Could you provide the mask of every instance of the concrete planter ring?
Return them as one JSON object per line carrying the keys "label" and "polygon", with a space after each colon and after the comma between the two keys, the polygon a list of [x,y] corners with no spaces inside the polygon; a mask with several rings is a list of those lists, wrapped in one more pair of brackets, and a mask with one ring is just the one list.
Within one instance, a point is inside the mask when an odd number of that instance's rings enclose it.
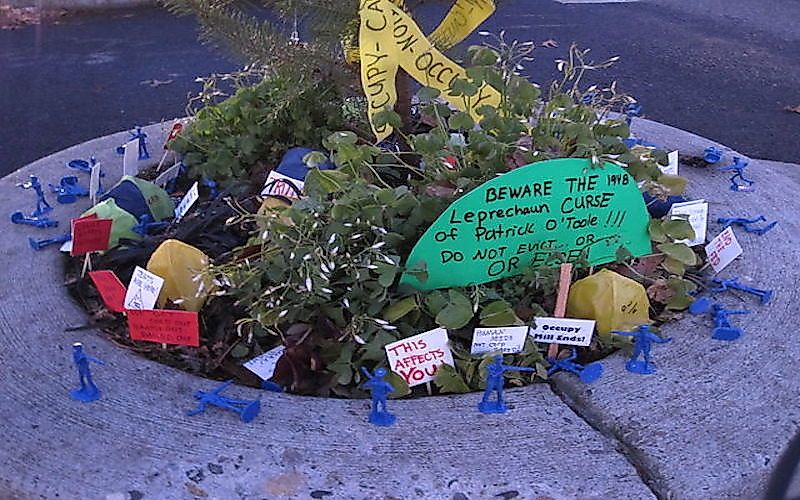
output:
{"label": "concrete planter ring", "polygon": [[[774,301],[737,321],[746,334],[735,342],[712,341],[706,318],[689,316],[663,328],[674,341],[658,351],[659,373],[644,377],[625,372],[625,354],[616,354],[604,360],[605,374],[599,382],[587,387],[571,375],[557,375],[551,385],[539,384],[507,391],[509,414],[484,416],[475,409],[480,393],[390,402],[398,424],[385,429],[367,423],[368,401],[308,398],[232,386],[231,397],[262,400],[260,417],[244,425],[234,413],[212,411],[190,418],[183,413],[194,406],[193,391],[217,384],[129,354],[90,330],[65,332],[65,328],[85,323],[85,313],[71,301],[61,283],[62,261],[56,250],[32,252],[26,237],[45,238],[63,233],[69,219],[80,213],[85,202],[58,206],[51,216],[61,221],[62,228],[45,229],[7,224],[3,242],[0,374],[0,498],[138,499],[405,498],[473,499],[754,498],[761,493],[775,461],[800,424],[800,379],[795,375],[800,349],[795,339],[798,269],[798,226],[795,211],[800,172],[797,166],[753,159],[748,172],[756,182],[754,193],[730,192],[727,174],[684,166],[680,173],[690,179],[691,197],[710,201],[709,235],[717,234],[716,217],[765,215],[781,223],[767,235],[736,233],[745,253],[724,272],[775,290]],[[124,131],[64,150],[34,163],[0,180],[2,214],[30,208],[31,194],[14,186],[36,173],[44,185],[66,175],[65,162],[95,154],[112,180],[120,175],[121,161],[113,150],[129,136]],[[89,405],[71,400],[68,392],[77,384],[70,347],[77,340],[107,365],[93,369],[96,382],[104,395]],[[635,135],[685,154],[699,155],[712,142],[673,128],[635,119]],[[144,129],[155,145],[164,140],[168,126],[154,125]]]}

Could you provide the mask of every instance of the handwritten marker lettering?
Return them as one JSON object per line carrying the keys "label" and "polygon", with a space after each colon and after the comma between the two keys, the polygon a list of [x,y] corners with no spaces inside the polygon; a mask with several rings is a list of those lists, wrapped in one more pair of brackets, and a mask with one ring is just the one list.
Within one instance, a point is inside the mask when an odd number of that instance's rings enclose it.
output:
{"label": "handwritten marker lettering", "polygon": [[399,375],[411,386],[422,384],[434,380],[439,366],[443,364],[454,365],[454,361],[449,346],[449,342],[446,329],[439,328],[385,345],[390,369]]}

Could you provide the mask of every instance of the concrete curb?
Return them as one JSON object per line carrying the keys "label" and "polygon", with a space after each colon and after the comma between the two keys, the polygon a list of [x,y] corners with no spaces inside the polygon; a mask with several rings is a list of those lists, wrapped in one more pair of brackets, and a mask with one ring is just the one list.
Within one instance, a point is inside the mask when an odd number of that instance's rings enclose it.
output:
{"label": "concrete curb", "polygon": [[[44,230],[8,224],[1,258],[4,282],[0,322],[6,344],[0,355],[0,440],[14,445],[0,447],[0,497],[32,496],[91,499],[188,498],[207,495],[219,499],[302,498],[482,498],[496,496],[531,498],[654,498],[633,467],[616,449],[614,442],[598,434],[543,384],[506,392],[512,410],[505,416],[488,417],[476,411],[479,394],[391,402],[399,422],[388,430],[367,424],[368,401],[307,398],[237,387],[230,391],[232,395],[262,401],[262,414],[250,424],[241,424],[233,414],[212,410],[192,418],[183,413],[195,405],[190,393],[215,384],[129,354],[90,331],[64,333],[66,327],[85,323],[85,313],[68,298],[60,283],[62,261],[55,250],[32,252],[26,238],[58,234],[65,229]],[[119,175],[121,161],[112,150],[128,138],[124,132],[84,143],[38,161],[0,180],[0,214],[30,208],[34,195],[14,187],[31,173],[39,174],[43,183],[54,182],[67,172],[64,162],[94,154],[105,166],[110,180]],[[68,346],[79,339],[91,354],[107,362],[93,371],[104,398],[88,405],[69,400],[68,392],[76,382]],[[57,206],[53,216],[64,223],[81,211],[81,206]],[[145,129],[155,145],[161,143],[169,126],[154,125]]]}
{"label": "concrete curb", "polygon": [[10,7],[23,8],[35,7],[43,10],[58,9],[65,9],[71,11],[101,10],[159,5],[157,0],[8,0]]}

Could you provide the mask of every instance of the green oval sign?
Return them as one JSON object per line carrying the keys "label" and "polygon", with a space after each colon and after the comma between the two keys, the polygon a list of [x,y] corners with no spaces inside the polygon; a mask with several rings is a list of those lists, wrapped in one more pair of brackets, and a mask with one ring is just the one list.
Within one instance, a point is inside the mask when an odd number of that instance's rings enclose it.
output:
{"label": "green oval sign", "polygon": [[407,269],[414,270],[425,264],[428,277],[424,282],[406,272],[400,281],[422,290],[479,284],[522,273],[529,266],[544,266],[553,252],[563,252],[568,262],[575,262],[586,251],[591,265],[614,261],[619,247],[623,246],[635,256],[650,254],[652,249],[647,227],[650,219],[642,196],[633,177],[617,165],[606,163],[603,168],[593,167],[588,159],[565,158],[539,162],[519,168],[488,181],[455,201],[424,234],[412,250],[407,262]]}

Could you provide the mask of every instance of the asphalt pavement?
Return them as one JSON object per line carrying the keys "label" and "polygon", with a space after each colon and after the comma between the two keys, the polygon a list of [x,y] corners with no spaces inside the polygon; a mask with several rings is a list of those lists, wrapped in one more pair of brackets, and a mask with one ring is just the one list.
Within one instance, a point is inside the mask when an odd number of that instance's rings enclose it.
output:
{"label": "asphalt pavement", "polygon": [[[800,105],[800,31],[800,6],[792,0],[696,0],[653,0],[645,2],[560,4],[550,0],[508,0],[481,29],[496,32],[505,28],[508,38],[558,42],[558,48],[538,48],[536,60],[525,69],[531,79],[545,85],[555,74],[553,59],[564,56],[571,42],[590,49],[598,62],[616,54],[622,58],[615,67],[590,77],[598,82],[618,81],[620,89],[638,98],[647,117],[712,138],[753,157],[792,162],[800,161],[800,114],[785,111],[784,107]],[[190,18],[177,18],[158,8],[139,8],[75,15],[61,19],[58,23],[0,32],[0,173],[8,173],[35,159],[93,137],[183,114],[189,93],[200,89],[194,77],[234,69],[238,64],[197,42],[195,22]],[[414,15],[428,30],[442,18],[442,6],[423,8]],[[467,43],[480,41],[475,35]]]}

